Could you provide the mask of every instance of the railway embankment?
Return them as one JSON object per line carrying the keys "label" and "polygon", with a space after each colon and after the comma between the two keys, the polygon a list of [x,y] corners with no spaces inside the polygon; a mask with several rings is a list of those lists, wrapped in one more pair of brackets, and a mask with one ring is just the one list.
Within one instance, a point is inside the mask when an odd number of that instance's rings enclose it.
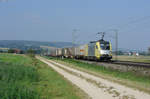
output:
{"label": "railway embankment", "polygon": [[117,70],[123,72],[131,72],[135,74],[135,75],[144,76],[150,77],[150,64],[146,63],[148,64],[141,63],[137,64],[139,63],[125,62],[122,61],[118,62],[98,62],[90,61],[78,60],[85,63],[94,64],[100,66],[101,66],[115,70]]}

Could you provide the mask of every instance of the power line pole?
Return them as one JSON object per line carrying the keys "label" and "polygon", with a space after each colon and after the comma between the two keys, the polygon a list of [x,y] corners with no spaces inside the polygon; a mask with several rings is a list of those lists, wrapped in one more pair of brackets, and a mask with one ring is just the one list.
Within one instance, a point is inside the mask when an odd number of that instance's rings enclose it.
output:
{"label": "power line pole", "polygon": [[75,56],[76,55],[76,51],[75,46],[76,40],[77,38],[76,33],[78,30],[77,29],[73,29],[72,36],[72,41],[74,52]]}
{"label": "power line pole", "polygon": [[75,47],[76,37],[75,35],[77,31],[77,29],[73,29],[72,36],[72,41],[73,47]]}
{"label": "power line pole", "polygon": [[115,36],[116,34],[115,39],[116,39],[115,41],[116,45],[115,43],[116,47],[116,51],[115,53],[116,55],[115,59],[117,62],[118,58],[118,30],[117,29],[113,30],[115,31]]}
{"label": "power line pole", "polygon": [[115,37],[113,37],[115,40],[115,58],[116,62],[118,59],[118,29],[110,29],[107,31],[114,31],[115,33]]}

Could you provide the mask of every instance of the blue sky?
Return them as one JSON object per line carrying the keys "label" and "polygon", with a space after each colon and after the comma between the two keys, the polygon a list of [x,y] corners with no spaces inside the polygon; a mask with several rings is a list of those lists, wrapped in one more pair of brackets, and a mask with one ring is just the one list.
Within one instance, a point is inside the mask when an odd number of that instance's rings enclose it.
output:
{"label": "blue sky", "polygon": [[114,46],[114,39],[109,36],[114,36],[114,31],[108,31],[106,30],[113,29],[118,29],[119,37],[119,47],[122,48],[131,49],[146,50],[149,45],[150,47],[150,5],[150,0],[9,0],[5,3],[4,0],[0,0],[0,40],[25,40],[48,41],[67,41],[72,42],[72,33],[73,29],[77,29],[76,36],[77,36],[76,41],[78,43],[86,43],[89,41],[96,39],[96,33],[106,31],[106,37],[107,40],[111,40]]}

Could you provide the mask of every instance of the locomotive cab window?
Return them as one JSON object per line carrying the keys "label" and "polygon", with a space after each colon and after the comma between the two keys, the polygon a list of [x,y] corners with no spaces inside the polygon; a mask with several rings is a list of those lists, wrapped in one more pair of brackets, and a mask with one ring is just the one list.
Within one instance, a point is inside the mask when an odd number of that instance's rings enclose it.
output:
{"label": "locomotive cab window", "polygon": [[101,48],[101,49],[105,49],[104,44],[100,44]]}
{"label": "locomotive cab window", "polygon": [[100,46],[102,50],[110,50],[110,44],[108,43],[101,43]]}
{"label": "locomotive cab window", "polygon": [[110,45],[108,44],[106,44],[106,50],[110,50]]}

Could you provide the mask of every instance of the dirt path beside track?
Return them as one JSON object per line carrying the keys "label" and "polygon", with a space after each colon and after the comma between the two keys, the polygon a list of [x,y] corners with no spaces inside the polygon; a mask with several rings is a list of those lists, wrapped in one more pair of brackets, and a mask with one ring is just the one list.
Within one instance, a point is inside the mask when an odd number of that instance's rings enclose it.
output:
{"label": "dirt path beside track", "polygon": [[95,99],[150,99],[150,95],[146,93],[135,90],[131,88],[126,87],[117,83],[112,82],[95,76],[82,71],[77,70],[65,65],[58,63],[57,63],[54,61],[46,59],[41,57],[36,57],[39,59],[43,62],[47,64],[56,71],[60,74],[62,75],[71,82],[75,85],[79,87],[82,90],[89,95],[90,98]]}

